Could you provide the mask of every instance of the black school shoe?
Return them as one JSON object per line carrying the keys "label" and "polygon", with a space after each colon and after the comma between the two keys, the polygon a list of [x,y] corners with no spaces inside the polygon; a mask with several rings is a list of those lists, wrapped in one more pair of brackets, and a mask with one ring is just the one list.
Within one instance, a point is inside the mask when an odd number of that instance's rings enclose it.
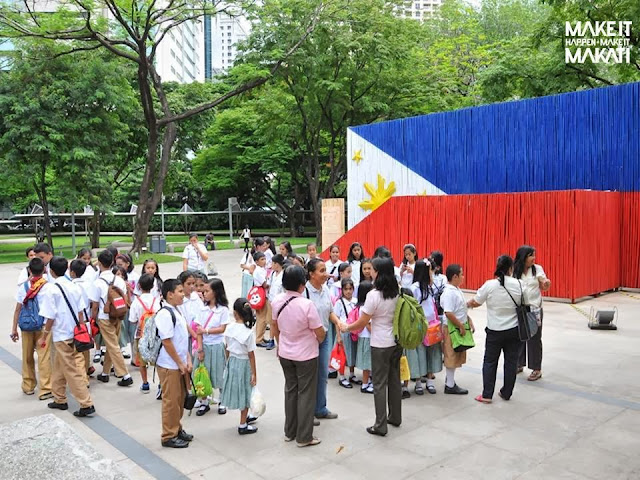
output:
{"label": "black school shoe", "polygon": [[247,425],[248,424],[251,424],[257,421],[258,419],[258,417],[250,416],[248,416],[246,420]]}
{"label": "black school shoe", "polygon": [[258,429],[259,428],[252,425],[248,425],[244,427],[238,427],[238,432],[240,435],[244,435],[257,433]]}
{"label": "black school shoe", "polygon": [[51,402],[46,406],[51,409],[68,410],[68,404],[66,403],[61,403]]}
{"label": "black school shoe", "polygon": [[118,386],[126,387],[131,385],[133,384],[133,380],[132,377],[126,378],[128,379],[123,378],[119,381],[117,383]]}
{"label": "black school shoe", "polygon": [[190,442],[192,441],[194,437],[192,434],[188,434],[188,433],[181,429],[177,437],[178,438],[181,440],[188,442]]}
{"label": "black school shoe", "polygon": [[186,448],[189,446],[189,442],[183,440],[178,437],[175,437],[171,439],[166,441],[161,442],[163,447],[174,448]]}
{"label": "black school shoe", "polygon": [[96,379],[104,383],[108,383],[109,381],[109,376],[103,373],[97,375]]}
{"label": "black school shoe", "polygon": [[95,413],[95,407],[92,405],[93,406],[80,408],[79,410],[74,412],[73,415],[77,417],[86,417]]}
{"label": "black school shoe", "polygon": [[468,394],[468,390],[460,387],[456,384],[455,383],[453,387],[449,387],[445,385],[445,389],[444,393],[447,394],[464,395]]}
{"label": "black school shoe", "polygon": [[337,378],[338,377],[338,373],[337,371],[333,371],[328,373],[328,378],[333,379]]}

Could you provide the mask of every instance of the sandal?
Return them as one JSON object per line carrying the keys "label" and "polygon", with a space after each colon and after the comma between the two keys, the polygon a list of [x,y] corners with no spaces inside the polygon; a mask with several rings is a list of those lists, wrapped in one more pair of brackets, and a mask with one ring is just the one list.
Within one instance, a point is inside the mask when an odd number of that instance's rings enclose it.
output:
{"label": "sandal", "polygon": [[437,394],[435,386],[431,385],[427,385],[426,390],[431,394]]}
{"label": "sandal", "polygon": [[354,387],[352,385],[347,378],[343,378],[339,380],[339,383],[342,387],[350,389]]}
{"label": "sandal", "polygon": [[418,379],[418,381],[415,386],[415,388],[414,390],[417,395],[422,395],[424,394],[424,390],[420,381]]}
{"label": "sandal", "polygon": [[363,382],[356,377],[355,375],[351,375],[349,378],[349,382],[353,384],[360,385],[362,385]]}
{"label": "sandal", "polygon": [[523,372],[524,371],[524,367],[518,367],[517,370],[517,374],[519,374]]}
{"label": "sandal", "polygon": [[363,385],[361,388],[361,393],[366,393],[373,394],[374,392],[373,385],[371,384],[366,384],[368,385]]}
{"label": "sandal", "polygon": [[493,400],[482,397],[482,395],[479,395],[475,397],[475,400],[481,403],[488,404],[492,403],[492,401]]}
{"label": "sandal", "polygon": [[297,443],[297,447],[301,448],[318,445],[319,444],[321,443],[321,440],[315,437],[314,436],[310,442],[302,443]]}
{"label": "sandal", "polygon": [[541,371],[537,370],[533,370],[527,379],[529,381],[535,381],[539,380],[542,376],[542,375]]}

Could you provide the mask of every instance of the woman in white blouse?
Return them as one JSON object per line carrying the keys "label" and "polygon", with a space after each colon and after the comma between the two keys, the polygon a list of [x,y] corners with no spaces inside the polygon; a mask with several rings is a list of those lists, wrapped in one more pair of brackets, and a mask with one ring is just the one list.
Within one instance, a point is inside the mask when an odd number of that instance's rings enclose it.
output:
{"label": "woman in white blouse", "polygon": [[467,302],[467,306],[471,308],[477,307],[486,302],[487,306],[487,319],[485,352],[483,366],[483,392],[474,399],[482,403],[491,403],[494,391],[499,357],[502,351],[504,358],[504,384],[498,395],[505,400],[509,400],[512,394],[516,379],[517,364],[520,346],[520,341],[518,333],[518,321],[516,311],[516,305],[520,305],[523,292],[522,284],[512,276],[513,272],[513,259],[507,255],[503,255],[498,258],[494,279],[488,280],[477,292],[476,296]]}

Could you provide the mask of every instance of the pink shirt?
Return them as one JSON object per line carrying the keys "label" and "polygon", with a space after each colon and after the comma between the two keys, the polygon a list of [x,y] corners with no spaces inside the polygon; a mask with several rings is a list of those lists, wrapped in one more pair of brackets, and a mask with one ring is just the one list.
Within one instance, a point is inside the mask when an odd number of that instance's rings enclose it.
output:
{"label": "pink shirt", "polygon": [[365,302],[361,308],[361,312],[371,315],[371,334],[370,347],[385,348],[395,346],[396,342],[393,333],[393,318],[398,297],[391,299],[383,299],[382,292],[374,289],[367,294]]}
{"label": "pink shirt", "polygon": [[[275,298],[272,304],[272,318],[276,323],[280,332],[278,347],[278,355],[282,358],[294,361],[306,361],[318,357],[319,353],[319,343],[314,330],[323,326],[315,306],[312,302],[296,292],[286,291]],[[278,317],[278,313],[282,307],[290,298],[294,298],[286,305]]]}

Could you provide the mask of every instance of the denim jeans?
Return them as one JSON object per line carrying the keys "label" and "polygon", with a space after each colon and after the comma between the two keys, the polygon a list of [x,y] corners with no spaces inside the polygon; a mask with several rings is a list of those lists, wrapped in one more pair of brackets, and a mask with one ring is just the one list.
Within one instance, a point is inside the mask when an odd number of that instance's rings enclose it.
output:
{"label": "denim jeans", "polygon": [[329,411],[327,407],[327,392],[328,374],[329,368],[328,368],[331,344],[328,335],[319,345],[318,368],[317,390],[316,397],[315,416],[325,416]]}

